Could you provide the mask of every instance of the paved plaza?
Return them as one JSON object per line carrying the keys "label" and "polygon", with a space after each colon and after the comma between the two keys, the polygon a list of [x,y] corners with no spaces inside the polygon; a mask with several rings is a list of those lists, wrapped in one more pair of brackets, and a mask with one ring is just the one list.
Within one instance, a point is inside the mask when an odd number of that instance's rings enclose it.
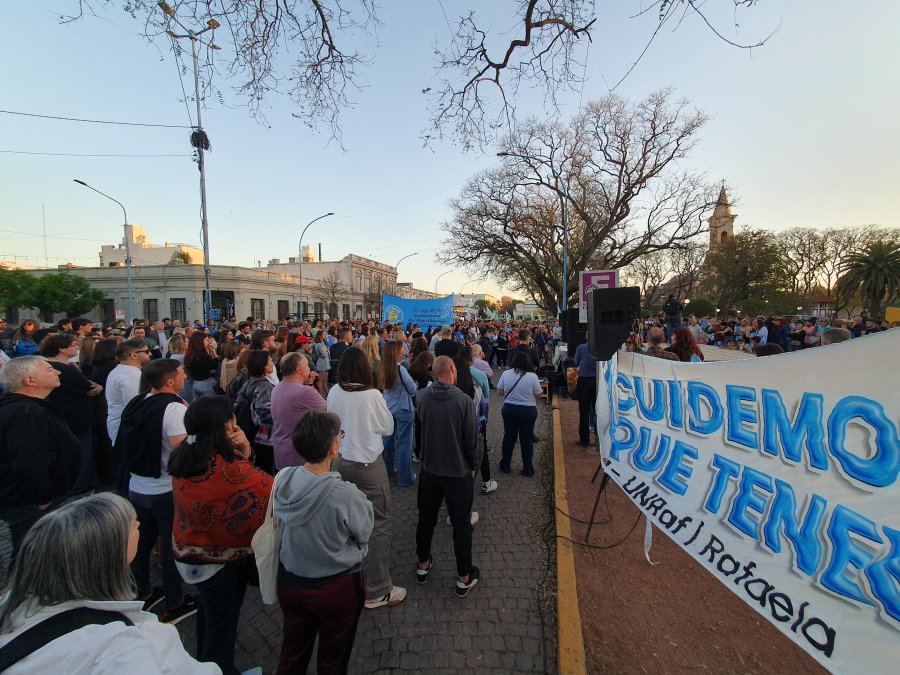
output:
{"label": "paved plaza", "polygon": [[[536,477],[526,478],[520,475],[521,458],[515,453],[510,476],[497,470],[502,436],[501,397],[492,394],[488,438],[493,476],[500,488],[487,496],[480,495],[480,476],[476,477],[477,490],[474,508],[481,515],[473,535],[473,561],[481,570],[481,581],[464,600],[454,596],[455,568],[451,528],[442,509],[433,543],[434,568],[425,586],[415,584],[416,487],[398,488],[392,479],[394,525],[392,555],[392,580],[409,591],[406,600],[396,607],[363,610],[350,667],[350,673],[397,672],[511,673],[556,672],[555,573],[548,566],[547,542],[553,543],[551,495],[552,473],[551,407],[540,401],[536,432],[541,440],[535,444]],[[276,670],[282,637],[280,607],[263,605],[257,588],[248,589],[238,631],[236,665],[243,670],[259,665],[266,674]],[[192,617],[177,626],[190,653],[195,653],[195,622]]]}

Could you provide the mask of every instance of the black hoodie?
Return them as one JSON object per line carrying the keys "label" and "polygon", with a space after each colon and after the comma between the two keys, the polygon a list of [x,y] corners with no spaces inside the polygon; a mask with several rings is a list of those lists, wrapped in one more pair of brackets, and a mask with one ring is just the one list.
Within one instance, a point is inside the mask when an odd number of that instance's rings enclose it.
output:
{"label": "black hoodie", "polygon": [[422,468],[429,473],[438,476],[459,478],[469,472],[478,470],[482,461],[477,440],[477,427],[478,417],[474,401],[458,388],[436,380],[432,385],[418,392],[416,400],[417,415],[421,425]]}

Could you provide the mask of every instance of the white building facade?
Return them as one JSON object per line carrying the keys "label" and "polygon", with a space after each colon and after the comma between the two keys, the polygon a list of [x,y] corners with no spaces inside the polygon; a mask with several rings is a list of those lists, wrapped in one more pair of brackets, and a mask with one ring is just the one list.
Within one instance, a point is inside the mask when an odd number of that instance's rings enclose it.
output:
{"label": "white building facade", "polygon": [[[129,239],[129,248],[133,266],[158,265],[166,265],[173,261],[173,256],[178,256],[185,264],[202,264],[204,257],[201,249],[184,244],[167,242],[163,245],[152,244],[147,236],[143,227],[132,225],[126,225],[126,235]],[[105,245],[101,247],[100,258],[100,266],[105,267],[117,267],[126,265],[126,248],[124,239],[119,245]]]}

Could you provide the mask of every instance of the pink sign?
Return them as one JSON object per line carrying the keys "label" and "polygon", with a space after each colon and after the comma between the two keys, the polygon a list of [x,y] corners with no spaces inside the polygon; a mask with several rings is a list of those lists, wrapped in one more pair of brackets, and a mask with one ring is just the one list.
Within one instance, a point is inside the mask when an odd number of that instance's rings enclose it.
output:
{"label": "pink sign", "polygon": [[579,323],[587,323],[588,303],[588,294],[592,289],[614,288],[618,287],[618,269],[611,270],[591,271],[583,271],[579,272],[580,291],[579,314]]}

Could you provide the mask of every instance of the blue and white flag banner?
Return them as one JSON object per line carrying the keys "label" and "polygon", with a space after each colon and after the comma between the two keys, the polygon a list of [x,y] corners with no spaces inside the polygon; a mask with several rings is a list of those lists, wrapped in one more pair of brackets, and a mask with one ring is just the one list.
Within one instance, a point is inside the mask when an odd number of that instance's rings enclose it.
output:
{"label": "blue and white flag banner", "polygon": [[409,299],[383,294],[382,299],[382,323],[388,322],[405,326],[410,322],[419,325],[424,332],[430,326],[434,327],[454,324],[453,305],[453,295],[435,299]]}
{"label": "blue and white flag banner", "polygon": [[[621,351],[601,368],[598,384],[598,429],[606,472],[653,523],[734,593],[830,671],[840,673],[897,673],[900,668],[900,409],[900,328],[848,342],[765,358],[698,364],[674,362]],[[690,578],[678,592],[691,593]]]}

